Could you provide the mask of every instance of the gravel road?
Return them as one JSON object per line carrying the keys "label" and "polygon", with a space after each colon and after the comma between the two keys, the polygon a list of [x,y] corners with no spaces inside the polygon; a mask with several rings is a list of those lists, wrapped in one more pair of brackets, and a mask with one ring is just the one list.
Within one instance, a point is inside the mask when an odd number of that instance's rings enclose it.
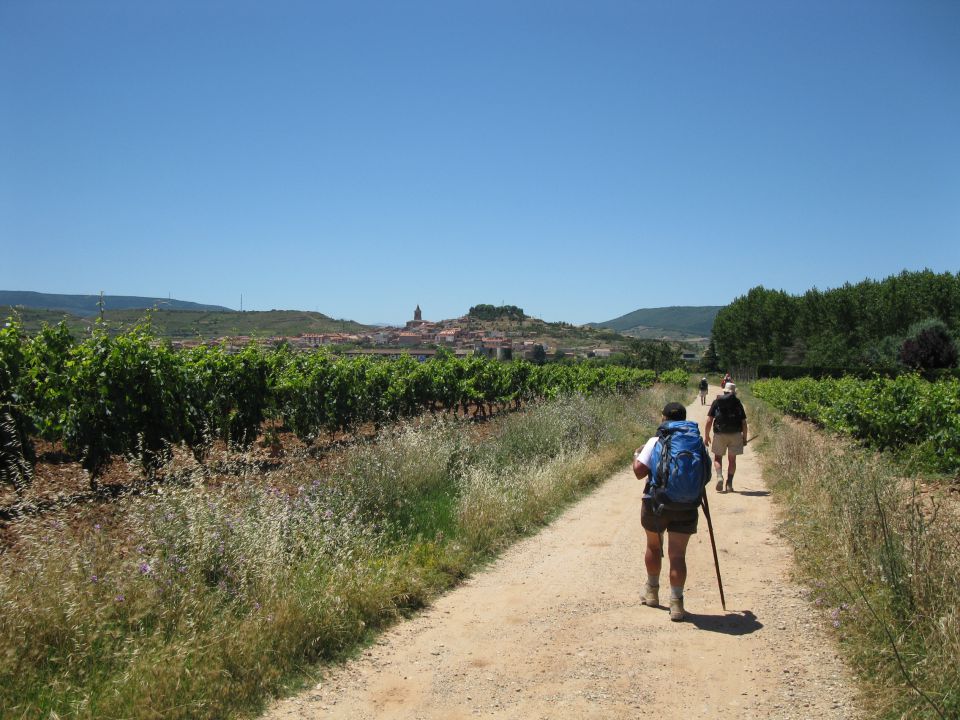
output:
{"label": "gravel road", "polygon": [[[728,611],[722,611],[705,520],[689,544],[685,602],[689,618],[684,623],[670,623],[667,609],[642,606],[644,535],[638,519],[642,486],[627,466],[540,533],[513,546],[498,561],[434,603],[428,610],[388,631],[358,659],[330,672],[323,682],[303,694],[276,702],[264,717],[270,720],[311,719],[450,719],[483,717],[537,719],[627,718],[856,719],[855,687],[805,590],[791,580],[792,558],[786,544],[775,534],[776,512],[751,446],[738,463],[734,494],[709,493]],[[688,407],[688,417],[704,424],[707,408],[697,400]],[[661,600],[669,597],[666,559],[661,579]]]}

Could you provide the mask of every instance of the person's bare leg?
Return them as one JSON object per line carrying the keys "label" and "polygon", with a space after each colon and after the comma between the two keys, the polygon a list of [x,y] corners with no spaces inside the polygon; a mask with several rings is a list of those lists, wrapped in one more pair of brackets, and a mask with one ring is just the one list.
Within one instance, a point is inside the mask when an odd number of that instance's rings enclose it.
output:
{"label": "person's bare leg", "polygon": [[647,543],[646,542],[645,564],[648,576],[654,577],[658,577],[661,571],[662,561],[662,553],[661,536],[657,533],[653,532],[649,530],[645,530]]}
{"label": "person's bare leg", "polygon": [[690,534],[670,532],[668,543],[668,554],[670,562],[670,569],[669,573],[671,586],[670,605],[670,621],[682,621],[685,616],[683,601],[683,590],[687,573],[685,558],[686,549],[690,538]]}
{"label": "person's bare leg", "polygon": [[647,541],[645,556],[645,561],[648,577],[643,597],[642,604],[651,607],[659,607],[659,576],[662,564],[662,535],[645,529]]}
{"label": "person's bare leg", "polygon": [[733,479],[736,469],[736,456],[731,449],[728,453],[728,464],[726,486],[727,491],[733,491]]}
{"label": "person's bare leg", "polygon": [[718,492],[723,490],[722,460],[722,455],[716,454],[714,456],[714,474],[717,479],[716,489]]}
{"label": "person's bare leg", "polygon": [[670,532],[668,539],[668,555],[670,563],[669,575],[671,588],[678,587],[682,589],[685,583],[687,572],[685,560],[685,555],[691,534]]}

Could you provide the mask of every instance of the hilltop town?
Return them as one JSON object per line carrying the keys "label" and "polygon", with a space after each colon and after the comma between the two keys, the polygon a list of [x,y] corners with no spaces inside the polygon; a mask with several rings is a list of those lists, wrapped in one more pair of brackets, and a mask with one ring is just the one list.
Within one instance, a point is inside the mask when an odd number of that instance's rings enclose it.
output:
{"label": "hilltop town", "polygon": [[[444,351],[459,356],[479,354],[502,360],[524,358],[538,361],[571,358],[607,357],[624,350],[634,338],[659,339],[686,345],[685,350],[705,348],[708,338],[692,335],[698,330],[683,313],[699,312],[705,308],[670,308],[637,311],[606,324],[575,325],[567,322],[550,322],[526,315],[520,307],[477,304],[461,317],[436,321],[426,319],[418,304],[411,319],[399,326],[371,326],[344,319],[335,319],[318,312],[294,310],[238,311],[200,306],[169,309],[154,298],[121,298],[116,303],[113,297],[72,296],[6,293],[23,304],[0,306],[0,316],[18,319],[29,334],[39,332],[43,326],[64,323],[75,336],[88,335],[100,320],[110,332],[120,332],[145,323],[153,334],[180,349],[213,344],[239,349],[253,343],[268,346],[284,345],[304,351],[326,348],[338,354],[396,356],[407,353],[423,359]],[[125,299],[131,307],[121,307]]]}
{"label": "hilltop town", "polygon": [[[239,348],[253,342],[269,345],[287,344],[302,351],[327,347],[346,354],[365,354],[391,356],[410,354],[425,357],[433,355],[443,348],[457,356],[481,354],[493,359],[508,360],[514,358],[535,359],[547,357],[608,357],[625,338],[609,331],[579,328],[565,323],[548,323],[524,316],[500,322],[485,322],[468,314],[459,318],[439,321],[424,320],[421,308],[417,304],[412,318],[401,327],[387,326],[362,331],[311,333],[262,337],[242,335],[219,338],[215,341]],[[199,339],[173,340],[174,347],[188,348],[204,343]],[[557,339],[568,339],[569,345],[559,346]]]}

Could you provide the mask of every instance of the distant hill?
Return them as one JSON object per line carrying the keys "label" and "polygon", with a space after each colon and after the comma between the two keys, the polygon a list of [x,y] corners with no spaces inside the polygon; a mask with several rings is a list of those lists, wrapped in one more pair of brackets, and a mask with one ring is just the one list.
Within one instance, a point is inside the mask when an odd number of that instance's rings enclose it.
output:
{"label": "distant hill", "polygon": [[715,317],[722,306],[671,306],[662,308],[640,309],[611,320],[588,324],[593,327],[610,329],[629,336],[645,338],[670,338],[675,339],[702,338],[710,336]]}
{"label": "distant hill", "polygon": [[[99,312],[100,295],[78,295],[52,294],[24,291],[0,291],[0,306],[21,306],[25,308],[59,311],[82,317],[96,316]],[[166,298],[103,295],[105,310],[120,310],[160,308],[171,310],[219,311],[231,311],[229,307],[208,305]]]}
{"label": "distant hill", "polygon": [[[201,338],[206,340],[227,336],[246,336],[259,337],[292,336],[304,333],[357,332],[369,331],[371,327],[347,320],[336,320],[318,312],[298,311],[209,311],[156,309],[149,314],[153,330],[158,336],[173,339]],[[44,322],[50,326],[64,320],[74,336],[80,336],[94,325],[96,317],[83,317],[62,311],[44,309],[18,308],[0,305],[0,321],[14,314],[18,316],[29,334],[38,331]],[[128,329],[144,319],[149,312],[145,309],[105,310],[104,318],[112,330],[120,331]]]}
{"label": "distant hill", "polygon": [[574,325],[566,322],[549,322],[521,313],[513,317],[499,317],[493,320],[481,319],[467,315],[460,318],[440,321],[443,324],[451,324],[468,331],[483,330],[486,334],[501,333],[506,337],[520,341],[530,341],[544,344],[554,347],[572,348],[605,346],[610,347],[625,345],[628,339],[609,329]]}

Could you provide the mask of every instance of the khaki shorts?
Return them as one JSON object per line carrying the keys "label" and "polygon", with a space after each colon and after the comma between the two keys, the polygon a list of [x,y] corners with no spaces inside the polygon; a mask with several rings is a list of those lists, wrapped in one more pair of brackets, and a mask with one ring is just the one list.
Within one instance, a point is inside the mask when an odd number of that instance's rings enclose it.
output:
{"label": "khaki shorts", "polygon": [[734,433],[715,433],[712,440],[711,447],[711,451],[715,456],[718,455],[722,456],[727,454],[742,455],[744,451],[744,446],[742,432],[738,431]]}

